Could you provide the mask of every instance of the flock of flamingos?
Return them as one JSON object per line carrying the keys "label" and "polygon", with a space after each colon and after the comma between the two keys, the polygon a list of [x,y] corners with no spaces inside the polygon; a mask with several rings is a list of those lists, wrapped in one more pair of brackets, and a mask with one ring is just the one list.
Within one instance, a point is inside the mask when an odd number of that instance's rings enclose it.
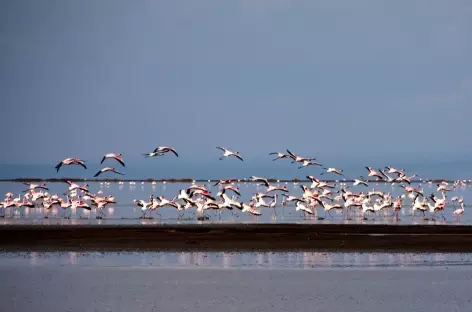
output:
{"label": "flock of flamingos", "polygon": [[[215,195],[206,186],[193,183],[186,189],[181,189],[175,197],[167,198],[151,194],[148,199],[134,200],[134,204],[142,208],[140,218],[153,218],[153,214],[159,215],[159,209],[170,207],[178,211],[181,219],[185,213],[190,212],[200,221],[208,218],[204,211],[213,210],[221,217],[221,211],[228,210],[233,214],[237,211],[257,216],[261,215],[262,208],[276,212],[275,208],[279,204],[284,208],[290,203],[304,216],[313,215],[320,219],[326,218],[334,210],[341,211],[345,219],[361,218],[366,220],[371,217],[381,216],[399,221],[399,213],[407,197],[411,202],[411,212],[413,220],[418,214],[435,220],[438,214],[445,220],[443,212],[448,204],[452,204],[454,216],[458,219],[464,212],[465,206],[463,197],[454,196],[448,199],[448,193],[461,186],[465,186],[466,181],[459,180],[450,184],[444,180],[437,184],[437,194],[426,195],[421,187],[411,187],[411,181],[417,175],[407,176],[404,169],[399,170],[391,167],[380,169],[365,166],[368,180],[362,176],[352,180],[352,186],[367,186],[373,182],[383,182],[398,185],[403,189],[402,194],[394,197],[391,193],[378,191],[356,192],[351,191],[349,186],[341,187],[313,176],[306,176],[311,182],[310,186],[300,184],[302,193],[299,197],[290,195],[286,185],[271,184],[267,178],[253,176],[245,180],[220,180],[214,186],[219,186]],[[4,201],[0,203],[0,217],[6,217],[8,208],[12,217],[18,214],[24,206],[28,208],[43,207],[44,218],[48,218],[53,207],[58,207],[62,218],[71,218],[73,210],[79,217],[83,216],[82,211],[95,209],[97,220],[105,217],[105,206],[116,203],[113,195],[104,196],[101,190],[95,194],[89,191],[87,184],[80,185],[67,180],[69,187],[63,198],[57,194],[49,194],[47,185],[25,183],[29,188],[16,197],[10,192],[6,194]],[[320,175],[344,176],[343,170],[324,166],[311,157],[303,157],[287,150],[287,153],[274,152],[269,154],[275,156],[274,160],[287,160],[301,168],[311,166],[319,167],[324,170]],[[251,181],[265,187],[265,192],[256,192],[247,203],[238,199],[241,195],[236,183]],[[66,158],[56,165],[57,173],[64,166],[77,165],[87,169],[86,162],[78,158]],[[178,157],[177,151],[171,147],[161,146],[143,156],[148,157],[156,157],[171,153]],[[244,161],[239,152],[235,152],[222,147],[216,147],[222,151],[220,160],[231,157]],[[110,153],[103,156],[101,163],[113,159],[125,167],[125,163],[121,154]],[[93,176],[96,177],[107,172],[124,175],[112,167],[104,167]],[[318,217],[319,208],[324,212],[324,217]],[[281,202],[276,203],[281,196]]]}

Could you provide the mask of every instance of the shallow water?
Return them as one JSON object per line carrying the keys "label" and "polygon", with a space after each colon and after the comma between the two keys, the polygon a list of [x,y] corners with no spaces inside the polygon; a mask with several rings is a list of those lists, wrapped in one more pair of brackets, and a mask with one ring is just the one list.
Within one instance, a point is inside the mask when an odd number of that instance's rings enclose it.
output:
{"label": "shallow water", "polygon": [[[188,187],[190,183],[162,183],[152,184],[148,182],[136,185],[112,183],[89,182],[89,189],[93,194],[101,190],[104,195],[114,195],[118,203],[107,206],[105,213],[105,219],[97,220],[95,210],[90,213],[81,209],[72,212],[72,217],[69,221],[62,218],[64,211],[60,208],[53,208],[48,219],[44,219],[44,208],[23,208],[19,210],[8,210],[4,219],[0,219],[0,224],[20,224],[24,223],[45,224],[147,224],[174,223],[200,223],[193,212],[187,210],[183,215],[174,208],[164,208],[158,209],[159,214],[153,213],[154,220],[148,220],[138,219],[142,215],[141,208],[133,205],[133,199],[142,199],[148,201],[150,194],[171,199],[178,194],[179,190]],[[355,219],[347,222],[340,211],[332,211],[330,216],[325,214],[321,208],[317,209],[316,216],[305,215],[290,204],[284,208],[280,206],[280,195],[276,209],[266,208],[260,209],[262,216],[257,217],[235,210],[231,211],[225,210],[220,213],[213,211],[206,211],[205,215],[209,217],[208,222],[256,222],[271,223],[284,222],[357,223],[402,224],[444,224],[453,223],[472,224],[472,213],[467,209],[460,219],[454,218],[452,212],[457,206],[449,204],[444,214],[446,221],[438,214],[436,221],[424,220],[421,213],[412,221],[411,212],[411,203],[409,199],[405,200],[404,208],[400,213],[401,221],[397,222],[390,216],[393,212],[390,211],[378,216],[368,215],[369,220]],[[403,193],[403,189],[395,185],[379,183],[371,183],[368,188],[361,186],[351,186],[350,188],[353,192],[374,190],[389,191],[395,196]],[[236,183],[241,192],[240,200],[247,202],[255,192],[265,192],[265,187],[250,183]],[[21,183],[3,182],[0,185],[0,195],[12,191],[16,197],[28,187]],[[456,196],[463,196],[466,204],[472,200],[472,193],[470,185],[458,188],[448,194],[449,198]],[[48,183],[49,194],[62,194],[68,191],[68,185],[64,183]],[[299,196],[303,193],[299,184],[295,184],[291,183],[278,183],[287,186],[291,195]],[[425,194],[437,193],[435,185],[424,183],[423,186]],[[215,196],[218,191],[218,187],[206,182],[206,186]],[[337,183],[339,187],[347,186],[342,183]]]}
{"label": "shallow water", "polygon": [[6,311],[35,311],[39,312],[72,311],[315,311],[465,311],[472,304],[468,288],[472,274],[472,254],[308,253],[185,253],[34,253],[20,254],[14,253],[0,254],[0,292],[2,296],[2,308]]}
{"label": "shallow water", "polygon": [[356,252],[219,252],[1,252],[0,257],[0,266],[39,267],[146,267],[173,268],[210,268],[235,269],[239,268],[272,269],[357,268],[364,268],[425,267],[472,266],[472,253],[416,253]]}

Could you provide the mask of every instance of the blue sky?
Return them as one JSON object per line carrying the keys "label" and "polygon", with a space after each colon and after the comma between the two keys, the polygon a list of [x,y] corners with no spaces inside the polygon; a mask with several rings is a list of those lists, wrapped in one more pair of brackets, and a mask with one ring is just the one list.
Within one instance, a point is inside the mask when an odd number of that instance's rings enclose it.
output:
{"label": "blue sky", "polygon": [[98,161],[105,152],[122,152],[128,161],[137,163],[145,161],[141,155],[159,145],[171,145],[179,150],[183,162],[208,162],[217,160],[219,153],[214,146],[227,146],[255,162],[270,159],[267,153],[288,148],[301,154],[341,163],[363,159],[370,161],[408,159],[413,161],[459,159],[472,155],[470,116],[472,111],[472,2],[428,0],[368,1],[332,0],[321,1],[255,0],[226,1],[212,0],[191,1],[57,0],[6,0],[0,2],[0,93],[1,111],[0,136],[2,147],[0,163],[55,163],[63,158],[76,156]]}

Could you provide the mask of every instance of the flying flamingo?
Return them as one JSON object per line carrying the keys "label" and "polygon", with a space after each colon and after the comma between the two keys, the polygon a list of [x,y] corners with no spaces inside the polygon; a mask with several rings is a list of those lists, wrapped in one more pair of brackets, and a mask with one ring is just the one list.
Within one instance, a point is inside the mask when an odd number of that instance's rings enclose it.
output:
{"label": "flying flamingo", "polygon": [[243,161],[242,157],[241,157],[239,152],[234,152],[222,147],[215,147],[218,149],[222,150],[224,152],[222,156],[218,159],[221,160],[225,157],[228,157],[233,156]]}
{"label": "flying flamingo", "polygon": [[164,155],[161,153],[155,152],[151,152],[149,153],[141,154],[143,155],[147,158],[151,157],[162,156]]}
{"label": "flying flamingo", "polygon": [[24,183],[24,184],[29,186],[28,190],[26,191],[25,192],[38,189],[42,189],[47,191],[50,189],[48,189],[46,184],[36,184],[28,183]]}
{"label": "flying flamingo", "polygon": [[310,158],[302,157],[298,155],[293,153],[287,149],[288,150],[286,150],[289,155],[293,160],[292,163],[296,162],[300,162],[309,161],[315,160],[315,158]]}
{"label": "flying flamingo", "polygon": [[365,167],[369,172],[368,176],[371,177],[376,177],[380,180],[382,180],[384,179],[384,175],[382,175],[380,168],[378,171],[371,167]]}
{"label": "flying flamingo", "polygon": [[269,153],[269,155],[277,155],[277,157],[271,161],[275,161],[279,159],[289,158],[293,158],[292,157],[291,155],[278,152],[271,152],[273,153]]}
{"label": "flying flamingo", "polygon": [[164,146],[160,146],[156,148],[155,148],[153,152],[153,153],[160,154],[164,154],[170,152],[172,152],[176,157],[180,157],[179,156],[175,149],[171,147]]}
{"label": "flying flamingo", "polygon": [[344,176],[343,171],[344,170],[333,168],[323,168],[327,171],[322,173],[319,175],[324,175],[326,173],[332,173],[342,176]]}
{"label": "flying flamingo", "polygon": [[88,169],[87,168],[84,161],[79,158],[67,158],[63,160],[60,163],[55,166],[57,173],[62,166],[71,165],[79,165],[83,167],[84,169]]}
{"label": "flying flamingo", "polygon": [[124,175],[124,173],[119,172],[114,168],[106,167],[102,169],[95,174],[94,177],[96,177],[103,173],[108,172],[113,172],[120,175]]}
{"label": "flying flamingo", "polygon": [[125,164],[123,159],[122,154],[110,153],[106,154],[105,154],[102,159],[100,164],[102,164],[105,160],[109,158],[117,160],[124,168],[125,166]]}
{"label": "flying flamingo", "polygon": [[297,168],[300,169],[304,167],[311,166],[323,166],[319,163],[311,160],[303,160],[302,163],[302,165]]}

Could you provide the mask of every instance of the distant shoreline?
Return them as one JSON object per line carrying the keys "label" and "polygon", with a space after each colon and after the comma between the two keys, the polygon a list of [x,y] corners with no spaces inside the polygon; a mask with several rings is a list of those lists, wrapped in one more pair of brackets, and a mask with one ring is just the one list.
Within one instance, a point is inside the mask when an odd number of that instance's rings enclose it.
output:
{"label": "distant shoreline", "polygon": [[[219,179],[203,179],[181,178],[161,178],[157,179],[153,178],[139,179],[107,178],[101,179],[89,178],[80,178],[69,177],[65,178],[26,178],[4,179],[0,179],[0,182],[34,183],[39,182],[57,183],[62,182],[66,183],[67,181],[82,182],[108,182],[112,183],[125,182],[134,182],[139,183],[144,182],[153,183],[151,182],[161,183],[165,182],[166,183],[216,183],[220,181]],[[311,180],[305,179],[299,179],[295,178],[291,179],[286,179],[266,178],[271,183],[311,183]],[[458,180],[444,179],[436,179],[412,180],[411,183],[423,183],[427,182],[438,183],[445,181],[449,183],[453,183]],[[320,179],[320,181],[331,183],[354,183],[354,179]],[[254,182],[248,179],[225,178],[220,180],[233,180],[236,182],[259,183],[261,182]],[[363,180],[368,183],[378,183],[391,184],[393,183],[402,184],[397,182],[392,182],[372,180]],[[468,181],[465,183],[469,184],[472,183]],[[465,181],[464,179],[459,181]]]}
{"label": "distant shoreline", "polygon": [[0,226],[0,251],[12,252],[23,251],[196,251],[284,251],[309,250],[344,251],[436,252],[472,252],[472,226],[462,225],[402,225],[332,224],[213,224],[179,225],[161,225],[6,225]]}

